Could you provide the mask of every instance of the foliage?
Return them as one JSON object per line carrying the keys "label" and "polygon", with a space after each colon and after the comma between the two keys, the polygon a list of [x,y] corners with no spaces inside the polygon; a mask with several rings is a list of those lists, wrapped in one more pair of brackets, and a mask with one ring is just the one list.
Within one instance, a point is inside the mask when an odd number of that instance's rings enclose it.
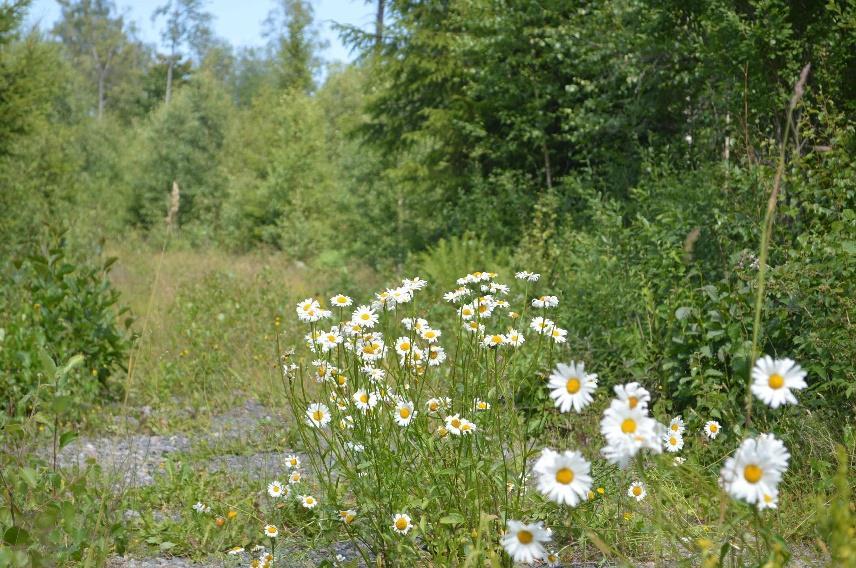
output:
{"label": "foliage", "polygon": [[3,265],[3,279],[14,284],[0,289],[0,367],[4,376],[0,393],[6,402],[6,411],[12,413],[29,409],[41,396],[40,386],[51,373],[45,366],[44,352],[59,360],[66,360],[75,355],[83,356],[83,365],[63,378],[75,405],[90,403],[117,388],[108,381],[116,372],[124,369],[131,340],[128,329],[132,319],[126,317],[123,326],[117,322],[126,311],[119,307],[119,296],[106,277],[114,259],[82,262],[70,254],[63,236],[60,232],[21,251]]}

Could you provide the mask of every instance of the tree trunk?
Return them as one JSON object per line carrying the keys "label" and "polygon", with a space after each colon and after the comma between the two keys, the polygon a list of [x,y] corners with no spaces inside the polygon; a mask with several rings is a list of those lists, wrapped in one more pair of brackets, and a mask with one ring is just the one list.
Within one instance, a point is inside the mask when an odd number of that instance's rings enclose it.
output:
{"label": "tree trunk", "polygon": [[105,105],[105,72],[100,72],[98,80],[98,105],[97,118],[100,120],[103,116],[104,109]]}
{"label": "tree trunk", "polygon": [[173,79],[173,71],[174,61],[172,57],[170,57],[167,73],[167,78],[165,98],[165,104],[169,104],[171,96],[172,85]]}
{"label": "tree trunk", "polygon": [[375,48],[379,48],[382,43],[383,38],[385,5],[385,0],[377,0],[377,8],[375,26]]}

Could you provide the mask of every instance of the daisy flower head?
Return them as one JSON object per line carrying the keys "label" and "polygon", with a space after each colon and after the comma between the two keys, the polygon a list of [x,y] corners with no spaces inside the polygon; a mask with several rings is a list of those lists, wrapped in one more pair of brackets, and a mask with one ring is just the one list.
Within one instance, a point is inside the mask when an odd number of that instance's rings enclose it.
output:
{"label": "daisy flower head", "polygon": [[[411,301],[413,297],[413,291],[410,289],[402,286],[394,289],[388,290],[390,296],[396,305],[403,304],[407,303]],[[391,306],[390,309],[391,309],[395,306]]]}
{"label": "daisy flower head", "polygon": [[585,501],[592,484],[590,473],[591,464],[577,451],[566,451],[558,453],[546,447],[532,470],[538,475],[538,490],[549,499],[559,504],[566,504],[574,507],[581,502]]}
{"label": "daisy flower head", "polygon": [[309,495],[301,495],[300,498],[302,506],[307,509],[312,509],[317,506],[318,502],[313,496]]}
{"label": "daisy flower head", "polygon": [[478,321],[471,321],[464,324],[464,329],[472,333],[483,333],[485,328],[483,324],[478,323]]}
{"label": "daisy flower head", "polygon": [[399,356],[404,357],[410,353],[413,348],[413,346],[409,338],[405,337],[399,337],[396,341],[395,345],[395,349]]}
{"label": "daisy flower head", "polygon": [[359,389],[354,393],[353,398],[356,407],[361,411],[366,412],[372,409],[377,405],[378,401],[377,395],[374,393],[369,393],[364,389]]}
{"label": "daisy flower head", "polygon": [[554,551],[548,551],[544,561],[547,567],[557,567],[560,565],[560,561],[558,553]]}
{"label": "daisy flower head", "polygon": [[551,329],[549,334],[551,338],[555,343],[560,344],[567,342],[567,330],[555,326]]}
{"label": "daisy flower head", "polygon": [[615,385],[613,389],[617,399],[626,403],[632,409],[638,406],[642,409],[646,409],[651,398],[649,391],[644,388],[637,382],[631,382],[623,385]]}
{"label": "daisy flower head", "polygon": [[438,366],[443,363],[446,359],[446,354],[444,348],[440,347],[436,345],[431,345],[428,350],[428,355],[427,357],[429,366]]}
{"label": "daisy flower head", "polygon": [[505,335],[506,339],[506,344],[512,347],[519,347],[525,342],[525,338],[522,333],[515,329],[509,329]]}
{"label": "daisy flower head", "polygon": [[685,432],[685,424],[680,415],[671,419],[669,426],[669,432],[681,435]]}
{"label": "daisy flower head", "polygon": [[431,398],[426,402],[426,406],[429,413],[435,413],[439,411],[442,407],[442,401],[437,398]]}
{"label": "daisy flower head", "polygon": [[646,497],[647,493],[644,483],[638,481],[634,481],[630,486],[627,493],[629,497],[635,498],[637,502],[642,501]]}
{"label": "daisy flower head", "polygon": [[623,469],[629,462],[641,449],[646,448],[658,453],[662,451],[661,437],[665,433],[665,429],[660,425],[643,410],[638,407],[632,409],[622,402],[614,400],[604,412],[601,422],[601,432],[608,442],[601,452],[607,460]]}
{"label": "daisy flower head", "polygon": [[718,421],[711,420],[706,422],[704,426],[704,432],[706,436],[710,439],[714,439],[718,436],[721,431],[721,426]]}
{"label": "daisy flower head", "polygon": [[774,409],[786,404],[798,404],[797,400],[792,391],[806,388],[805,378],[807,373],[794,361],[788,358],[782,359],[774,359],[769,356],[765,356],[757,361],[752,371],[752,377],[753,381],[751,387],[752,393],[763,402]]}
{"label": "daisy flower head", "polygon": [[446,429],[454,435],[460,435],[463,422],[459,414],[455,414],[445,417]]}
{"label": "daisy flower head", "polygon": [[268,485],[267,490],[270,497],[274,498],[278,498],[282,496],[286,488],[278,481],[273,481]]}
{"label": "daisy flower head", "polygon": [[289,476],[288,484],[296,484],[300,482],[302,478],[302,474],[299,471],[295,470]]}
{"label": "daisy flower head", "polygon": [[286,457],[285,462],[286,466],[290,469],[294,469],[299,468],[301,463],[300,459],[297,455],[291,454]]}
{"label": "daisy flower head", "polygon": [[450,303],[458,303],[468,292],[468,290],[464,288],[458,288],[458,289],[444,293],[443,298],[446,301]]}
{"label": "daisy flower head", "polygon": [[227,551],[227,554],[232,555],[238,555],[244,552],[245,550],[243,547],[239,546],[234,546]]}
{"label": "daisy flower head", "polygon": [[501,334],[494,334],[488,335],[483,339],[483,346],[487,348],[494,348],[502,345],[506,342],[506,338]]}
{"label": "daisy flower head", "polygon": [[417,291],[423,289],[428,283],[427,281],[417,276],[410,279],[405,278],[402,282],[402,287],[406,288],[412,291]]}
{"label": "daisy flower head", "polygon": [[413,403],[408,401],[400,401],[396,406],[394,412],[394,419],[397,425],[404,427],[409,425],[417,413],[415,412]]}
{"label": "daisy flower head", "polygon": [[330,298],[330,305],[339,308],[343,308],[351,306],[353,302],[351,298],[347,296],[342,294],[338,294]]}
{"label": "daisy flower head", "polygon": [[339,520],[347,525],[351,524],[356,518],[357,514],[355,510],[350,509],[348,510],[343,510],[339,511]]}
{"label": "daisy flower head", "polygon": [[195,503],[192,508],[195,512],[200,513],[206,513],[210,512],[211,508],[207,506],[200,502]]}
{"label": "daisy flower head", "polygon": [[358,307],[353,313],[351,320],[353,324],[358,325],[362,328],[372,328],[380,321],[378,316],[371,307],[363,305]]}
{"label": "daisy flower head", "polygon": [[461,307],[460,312],[460,317],[466,321],[472,319],[476,315],[477,311],[476,307],[471,304],[466,304]]}
{"label": "daisy flower head", "polygon": [[683,435],[676,432],[669,430],[663,438],[665,450],[672,453],[676,453],[682,449],[684,444]]}
{"label": "daisy flower head", "polygon": [[380,311],[385,310],[390,311],[395,309],[396,302],[391,293],[391,290],[387,289],[387,290],[375,293],[375,299],[371,305],[372,309]]}
{"label": "daisy flower head", "polygon": [[491,406],[490,403],[479,398],[474,399],[474,411],[485,411],[490,410]]}
{"label": "daisy flower head", "polygon": [[515,274],[515,278],[519,280],[524,280],[530,282],[536,282],[540,278],[540,274],[535,273],[528,271],[521,271],[516,273]]}
{"label": "daisy flower head", "polygon": [[411,517],[404,513],[398,513],[393,516],[393,522],[392,527],[393,531],[401,535],[405,535],[411,530],[413,526],[411,522]]}
{"label": "daisy flower head", "polygon": [[558,298],[555,296],[540,296],[532,300],[532,306],[536,308],[552,308],[558,306],[559,302]]}
{"label": "daisy flower head", "polygon": [[528,524],[515,520],[507,520],[507,530],[501,541],[503,547],[513,561],[531,564],[546,557],[546,551],[543,544],[549,542],[552,538],[541,522]]}
{"label": "daisy flower head", "polygon": [[308,408],[306,412],[307,418],[310,425],[316,427],[325,427],[331,420],[331,416],[329,408],[324,403],[313,403]]}
{"label": "daisy flower head", "polygon": [[429,343],[433,343],[437,342],[442,334],[440,330],[429,328],[424,328],[420,334],[422,339]]}
{"label": "daisy flower head", "polygon": [[466,419],[461,418],[461,424],[459,429],[461,435],[468,435],[474,433],[477,429],[476,424]]}
{"label": "daisy flower head", "polygon": [[264,533],[266,537],[272,538],[276,538],[279,533],[278,529],[275,525],[267,524],[264,528]]}
{"label": "daisy flower head", "polygon": [[783,443],[772,435],[762,435],[756,438],[749,438],[743,441],[735,454],[727,459],[720,473],[720,484],[732,497],[757,506],[759,509],[770,508],[777,503],[778,485],[787,468],[790,455]]}
{"label": "daisy flower head", "polygon": [[307,298],[297,304],[296,308],[296,312],[299,320],[306,322],[317,322],[322,318],[323,312],[318,301],[312,298]]}
{"label": "daisy flower head", "polygon": [[569,365],[559,363],[549,378],[548,388],[552,389],[550,395],[561,412],[569,412],[572,407],[578,413],[593,401],[592,393],[597,389],[597,374],[586,374],[583,362],[577,363],[572,361]]}
{"label": "daisy flower head", "polygon": [[539,334],[544,335],[549,335],[551,330],[555,327],[555,323],[550,319],[539,316],[534,318],[530,324],[530,328]]}

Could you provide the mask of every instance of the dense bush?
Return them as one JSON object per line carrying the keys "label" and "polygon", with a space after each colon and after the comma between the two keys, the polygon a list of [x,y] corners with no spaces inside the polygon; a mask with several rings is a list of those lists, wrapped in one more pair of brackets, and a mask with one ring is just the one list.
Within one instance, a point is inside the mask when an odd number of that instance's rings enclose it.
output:
{"label": "dense bush", "polygon": [[119,295],[106,277],[114,259],[79,260],[70,250],[61,233],[40,242],[24,246],[0,267],[5,284],[0,290],[0,371],[3,375],[0,393],[10,413],[21,400],[40,397],[39,386],[46,382],[49,372],[42,354],[46,353],[56,360],[66,360],[75,355],[83,355],[83,365],[68,376],[66,382],[69,393],[76,403],[86,403],[116,390],[108,379],[125,367],[132,338],[128,330],[131,320],[120,306]]}

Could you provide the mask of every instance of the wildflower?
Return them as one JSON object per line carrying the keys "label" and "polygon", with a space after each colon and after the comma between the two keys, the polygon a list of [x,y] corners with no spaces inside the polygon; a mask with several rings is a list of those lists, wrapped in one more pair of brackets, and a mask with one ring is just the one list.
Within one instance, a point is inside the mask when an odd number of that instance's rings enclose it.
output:
{"label": "wildflower", "polygon": [[443,295],[443,299],[448,302],[452,303],[456,303],[460,301],[463,297],[470,292],[465,288],[459,288],[453,291],[447,292]]}
{"label": "wildflower", "polygon": [[638,501],[642,501],[646,497],[647,493],[644,483],[638,481],[634,481],[628,489],[628,496],[635,498]]}
{"label": "wildflower", "polygon": [[476,431],[477,427],[474,423],[466,419],[461,418],[461,424],[459,429],[461,435],[467,435],[472,433]]}
{"label": "wildflower", "polygon": [[421,335],[422,339],[429,343],[435,343],[443,333],[439,330],[430,328],[428,328],[421,331]]}
{"label": "wildflower", "polygon": [[778,484],[787,468],[790,455],[783,443],[772,435],[762,435],[757,438],[751,438],[744,440],[734,455],[726,460],[720,474],[720,482],[724,489],[733,497],[758,506],[759,509],[767,508],[775,505],[778,494]]}
{"label": "wildflower", "polygon": [[368,306],[363,305],[359,307],[353,312],[351,322],[365,328],[372,328],[377,324],[379,319],[377,314]]}
{"label": "wildflower", "polygon": [[462,319],[466,321],[471,319],[475,316],[477,311],[476,307],[471,304],[468,304],[461,307],[460,311],[460,315]]}
{"label": "wildflower", "polygon": [[684,443],[683,436],[675,431],[670,431],[663,437],[665,448],[668,452],[675,453],[679,451],[683,448]]}
{"label": "wildflower", "polygon": [[673,460],[673,464],[675,467],[679,467],[679,466],[684,464],[686,460],[686,458],[678,456],[676,456]]}
{"label": "wildflower", "polygon": [[246,550],[242,547],[240,546],[234,546],[227,551],[227,554],[232,555],[237,555],[242,553]]}
{"label": "wildflower", "polygon": [[797,404],[797,399],[791,391],[802,389],[807,386],[805,379],[807,373],[794,361],[790,359],[774,359],[769,356],[765,356],[757,361],[752,371],[753,382],[751,386],[752,393],[763,402],[774,409],[785,404]]}
{"label": "wildflower", "polygon": [[521,333],[515,329],[509,329],[505,336],[506,338],[506,344],[512,347],[518,347],[522,345],[525,341],[525,337]]}
{"label": "wildflower", "polygon": [[354,428],[354,417],[347,415],[341,418],[339,422],[339,430],[348,430]]}
{"label": "wildflower", "polygon": [[413,403],[408,401],[401,401],[396,405],[394,419],[399,426],[408,426],[417,413],[415,412]]}
{"label": "wildflower", "polygon": [[551,541],[551,536],[544,528],[542,523],[525,524],[520,521],[508,520],[507,525],[507,530],[503,537],[501,542],[505,550],[514,562],[533,563],[546,557],[546,552],[542,544]]}
{"label": "wildflower", "polygon": [[394,289],[387,291],[395,304],[388,307],[393,310],[394,305],[403,304],[407,303],[412,300],[413,296],[413,292],[409,289],[405,287],[399,287]]}
{"label": "wildflower", "polygon": [[439,425],[436,431],[439,438],[444,438],[448,435],[449,431],[445,426]]}
{"label": "wildflower", "polygon": [[363,452],[365,448],[363,444],[351,442],[352,441],[347,441],[344,446],[353,452],[358,453]]}
{"label": "wildflower", "polygon": [[425,287],[428,283],[427,281],[417,276],[411,279],[404,279],[402,283],[402,287],[412,291],[416,291],[420,290]]}
{"label": "wildflower", "polygon": [[392,529],[397,533],[402,535],[406,535],[410,531],[413,526],[411,522],[411,518],[409,515],[402,513],[398,513],[394,515]]}
{"label": "wildflower", "polygon": [[555,551],[551,551],[547,553],[547,554],[544,560],[548,567],[556,567],[560,565],[559,555]]}
{"label": "wildflower", "polygon": [[364,389],[360,389],[353,394],[353,399],[357,408],[362,411],[365,412],[370,410],[376,406],[378,401],[376,393],[369,393]]}
{"label": "wildflower", "polygon": [[288,483],[291,484],[295,484],[300,482],[302,477],[302,475],[299,471],[295,470],[289,475],[289,479]]}
{"label": "wildflower", "polygon": [[590,463],[583,458],[582,454],[576,451],[566,451],[560,454],[546,447],[532,470],[538,475],[538,489],[549,499],[559,504],[567,504],[573,507],[584,500],[591,487],[592,481],[590,474]]}
{"label": "wildflower", "polygon": [[439,411],[442,404],[439,398],[430,398],[426,403],[427,408],[429,413],[434,413]]}
{"label": "wildflower", "polygon": [[632,409],[638,406],[642,409],[646,409],[651,397],[649,391],[642,387],[636,382],[631,382],[623,385],[617,385],[613,387],[617,399],[627,404]]}
{"label": "wildflower", "polygon": [[313,496],[309,495],[300,496],[302,506],[307,509],[311,509],[317,506],[317,500]]}
{"label": "wildflower", "polygon": [[597,388],[597,374],[586,374],[583,362],[578,364],[572,361],[570,365],[558,364],[556,370],[550,375],[548,387],[552,389],[550,395],[561,412],[568,412],[573,407],[576,412],[581,412],[593,399],[591,395]]}
{"label": "wildflower", "polygon": [[343,341],[343,337],[339,334],[338,329],[335,328],[327,332],[322,332],[319,338],[319,343],[323,351],[328,351],[333,350]]}
{"label": "wildflower", "polygon": [[601,496],[605,495],[605,489],[602,487],[598,487],[596,490],[598,494],[602,495]]}
{"label": "wildflower", "polygon": [[519,280],[525,280],[529,282],[536,282],[540,278],[540,274],[534,273],[527,271],[520,271],[515,274],[515,278]]}
{"label": "wildflower", "polygon": [[284,488],[282,484],[278,481],[273,481],[268,485],[267,490],[269,495],[273,498],[278,498],[283,495]]}
{"label": "wildflower", "polygon": [[198,513],[208,513],[212,510],[207,506],[200,502],[198,502],[192,506],[193,510]]}
{"label": "wildflower", "polygon": [[559,301],[556,296],[541,296],[532,300],[532,306],[536,308],[552,308],[558,306]]}
{"label": "wildflower", "polygon": [[711,439],[715,439],[721,431],[721,425],[716,421],[711,420],[705,423],[704,427],[704,431],[707,437]]}
{"label": "wildflower", "polygon": [[550,330],[556,325],[552,320],[545,318],[539,316],[539,317],[534,318],[530,324],[530,328],[542,335],[549,334]]}
{"label": "wildflower", "polygon": [[238,514],[237,511],[233,510],[229,510],[227,513],[227,518],[230,520],[232,520],[236,518]]}
{"label": "wildflower", "polygon": [[313,403],[308,408],[306,414],[310,425],[317,427],[325,427],[331,420],[331,415],[328,407],[322,403]]}
{"label": "wildflower", "polygon": [[647,448],[659,453],[663,449],[660,440],[664,429],[644,411],[638,407],[632,409],[620,401],[613,400],[609,408],[605,409],[601,424],[601,432],[607,441],[607,446],[600,451],[609,462],[624,468],[640,449]]}
{"label": "wildflower", "polygon": [[556,344],[561,344],[567,342],[567,330],[554,326],[550,331],[550,336]]}
{"label": "wildflower", "polygon": [[347,525],[351,524],[355,519],[357,514],[355,510],[348,509],[350,510],[343,510],[339,511],[339,517],[340,521]]}
{"label": "wildflower", "polygon": [[461,435],[461,430],[462,420],[459,414],[445,416],[446,428],[447,430],[454,435]]}
{"label": "wildflower", "polygon": [[279,533],[278,529],[275,525],[267,524],[264,528],[264,534],[270,538],[276,538]]}
{"label": "wildflower", "polygon": [[339,294],[330,298],[330,304],[335,307],[342,308],[348,307],[352,305],[352,299],[345,295]]}
{"label": "wildflower", "polygon": [[428,366],[438,366],[443,363],[446,359],[446,355],[445,350],[441,347],[435,345],[431,345],[428,352]]}
{"label": "wildflower", "polygon": [[669,427],[669,431],[681,435],[685,432],[685,425],[680,415],[673,418],[670,422]]}
{"label": "wildflower", "polygon": [[484,331],[484,325],[480,324],[476,321],[470,321],[463,327],[468,331],[472,333],[480,333]]}
{"label": "wildflower", "polygon": [[474,410],[479,411],[483,411],[490,410],[491,406],[489,402],[476,398],[474,401]]}
{"label": "wildflower", "polygon": [[302,321],[307,322],[318,322],[323,316],[323,312],[317,300],[310,298],[308,298],[297,304],[296,310],[298,318]]}
{"label": "wildflower", "polygon": [[484,338],[483,343],[484,347],[488,347],[488,348],[501,346],[505,343],[506,339],[503,335],[499,334],[492,334],[494,335],[489,335]]}

